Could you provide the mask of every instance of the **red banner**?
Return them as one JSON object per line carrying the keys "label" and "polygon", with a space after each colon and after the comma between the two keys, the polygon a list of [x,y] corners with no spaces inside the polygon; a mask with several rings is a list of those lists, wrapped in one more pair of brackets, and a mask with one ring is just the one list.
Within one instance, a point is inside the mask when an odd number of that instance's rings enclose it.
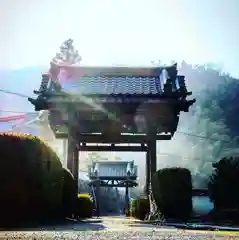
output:
{"label": "red banner", "polygon": [[8,122],[18,120],[22,120],[26,118],[26,114],[22,114],[22,115],[9,116],[5,117],[0,117],[0,122]]}

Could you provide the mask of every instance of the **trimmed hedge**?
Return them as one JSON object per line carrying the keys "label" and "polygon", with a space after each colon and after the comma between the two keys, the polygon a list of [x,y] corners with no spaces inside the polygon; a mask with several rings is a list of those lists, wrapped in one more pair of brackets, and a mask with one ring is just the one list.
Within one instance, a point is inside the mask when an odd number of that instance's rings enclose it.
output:
{"label": "trimmed hedge", "polygon": [[77,199],[75,213],[77,217],[81,219],[82,218],[91,218],[93,215],[93,201],[92,197],[88,194],[78,194]]}
{"label": "trimmed hedge", "polygon": [[147,215],[148,215],[150,210],[150,206],[149,202],[147,198],[139,197],[139,198],[131,200],[130,205],[130,215],[135,218],[142,220],[144,220]]}
{"label": "trimmed hedge", "polygon": [[214,170],[210,178],[208,185],[209,194],[210,198],[214,205],[215,210],[222,212],[225,210],[239,210],[239,190],[238,192],[239,184],[239,156],[233,156],[235,157],[223,158],[218,163],[213,164]]}
{"label": "trimmed hedge", "polygon": [[1,159],[0,164],[0,190],[1,194],[0,201],[0,226],[10,226],[17,225],[26,221],[38,221],[46,217],[50,218],[57,215],[62,204],[62,167],[61,162],[56,153],[40,139],[29,134],[13,133],[0,133],[0,155]]}
{"label": "trimmed hedge", "polygon": [[189,170],[184,168],[178,168],[166,168],[159,170],[153,175],[152,180],[152,190],[155,201],[160,212],[166,219],[171,218],[179,220],[187,220],[191,216],[192,210],[192,183],[191,174]]}
{"label": "trimmed hedge", "polygon": [[214,209],[207,215],[207,220],[218,224],[223,224],[224,226],[225,222],[227,224],[229,223],[234,225],[238,225],[239,223],[239,209],[226,209],[222,210]]}
{"label": "trimmed hedge", "polygon": [[74,207],[76,203],[76,199],[77,199],[75,183],[74,178],[70,171],[67,169],[63,168],[63,183],[62,196],[63,214],[65,216],[71,216],[74,212]]}

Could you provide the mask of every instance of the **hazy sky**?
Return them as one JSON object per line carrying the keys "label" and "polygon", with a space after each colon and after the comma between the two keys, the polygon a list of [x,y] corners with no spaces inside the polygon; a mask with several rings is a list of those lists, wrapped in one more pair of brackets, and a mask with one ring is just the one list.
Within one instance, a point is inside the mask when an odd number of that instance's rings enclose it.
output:
{"label": "hazy sky", "polygon": [[[76,45],[83,59],[82,63],[91,65],[106,65],[117,64],[144,65],[159,59],[166,62],[170,60],[185,60],[190,63],[216,62],[223,65],[228,72],[239,77],[239,0],[104,0],[0,0],[0,68],[21,68],[26,66],[47,65],[58,50],[61,43],[68,38],[74,39]],[[141,167],[141,175],[145,176],[143,154],[121,153],[122,158],[126,160],[136,159]],[[163,152],[174,152],[166,143],[160,145]],[[179,151],[180,144],[174,151],[183,156],[184,150]]]}
{"label": "hazy sky", "polygon": [[184,59],[189,62],[196,63],[215,61],[224,65],[226,69],[235,75],[239,75],[238,65],[239,61],[239,13],[239,0],[233,0],[136,0],[70,0],[66,1],[52,0],[0,0],[0,28],[1,32],[0,57],[0,68],[19,68],[31,65],[47,65],[63,41],[68,38],[73,38],[83,58],[82,63],[103,65],[112,64],[119,64],[142,65],[147,64],[151,61],[160,59],[164,61]]}

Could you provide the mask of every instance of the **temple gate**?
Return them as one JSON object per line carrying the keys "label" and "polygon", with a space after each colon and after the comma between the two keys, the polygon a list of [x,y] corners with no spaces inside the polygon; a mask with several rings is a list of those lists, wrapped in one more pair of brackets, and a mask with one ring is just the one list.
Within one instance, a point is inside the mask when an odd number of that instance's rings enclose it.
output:
{"label": "temple gate", "polygon": [[[45,110],[49,110],[49,120],[51,128],[57,138],[68,139],[67,167],[73,173],[76,183],[78,179],[79,161],[79,151],[146,151],[146,189],[148,192],[151,175],[157,171],[156,160],[156,140],[170,140],[176,131],[179,119],[179,115],[181,111],[187,112],[189,108],[195,101],[185,99],[193,93],[187,91],[185,84],[185,77],[177,75],[177,65],[157,67],[89,67],[69,65],[69,66],[51,63],[51,67],[50,74],[43,74],[40,90],[33,92],[38,95],[36,99],[29,98],[29,100],[35,107],[35,111]],[[107,146],[98,145],[90,146],[89,143],[107,143]],[[131,143],[139,144],[134,146],[130,145],[122,146],[122,143]]]}

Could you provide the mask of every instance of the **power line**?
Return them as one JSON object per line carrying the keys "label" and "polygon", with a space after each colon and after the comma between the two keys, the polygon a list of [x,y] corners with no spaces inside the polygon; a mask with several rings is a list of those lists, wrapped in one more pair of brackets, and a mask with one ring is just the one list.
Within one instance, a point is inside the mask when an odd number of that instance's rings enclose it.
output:
{"label": "power line", "polygon": [[[198,138],[209,140],[216,141],[220,141],[228,143],[232,143],[232,141],[220,139],[213,138],[204,136],[198,135],[192,133],[188,133],[179,131],[176,131],[176,133],[182,134],[193,137]],[[0,92],[7,93],[5,94],[10,94],[25,98],[29,98],[29,96],[19,93],[10,91],[8,90],[0,89]],[[21,114],[36,113],[34,112],[25,112],[5,110],[0,110],[0,112],[4,112],[15,113]],[[165,155],[169,156],[176,155],[182,157],[182,156],[183,155],[177,154],[173,154],[160,152],[159,155]],[[189,159],[202,160],[199,158],[195,158],[187,157],[183,156],[183,157]]]}
{"label": "power line", "polygon": [[10,91],[9,90],[1,89],[0,88],[0,92],[7,93],[5,94],[10,94],[25,98],[29,98],[29,96],[19,93]]}
{"label": "power line", "polygon": [[[228,140],[213,138],[200,135],[198,135],[191,133],[184,132],[180,131],[176,131],[176,135],[177,133],[185,135],[192,137],[208,140],[215,141],[219,141],[227,143],[232,143],[232,141]],[[16,113],[21,114],[33,114],[36,112],[26,112],[6,110],[1,110],[0,108],[0,112]]]}
{"label": "power line", "polygon": [[183,132],[179,131],[176,131],[176,133],[183,134],[189,136],[203,139],[215,141],[221,141],[227,143],[232,143],[232,141],[228,140],[214,138],[203,136],[190,133]]}
{"label": "power line", "polygon": [[30,113],[28,114],[33,114],[36,112],[32,112],[18,111],[4,110],[0,109],[0,112],[13,113],[26,114]]}
{"label": "power line", "polygon": [[[180,154],[174,153],[160,152],[158,153],[157,154],[157,155],[166,156],[173,157],[171,156],[176,156],[187,159],[196,160],[200,161],[203,159],[201,158],[192,157],[188,156],[184,156]],[[181,132],[181,133],[191,136],[191,134]],[[31,126],[31,128],[36,129],[38,128],[35,126]],[[194,135],[192,134],[193,137],[202,137],[200,136]],[[218,141],[218,140],[219,139],[215,140]]]}
{"label": "power line", "polygon": [[[183,132],[179,131],[176,131],[176,133],[182,134],[193,137],[198,138],[209,140],[216,141],[221,141],[227,143],[232,143],[232,141],[228,140],[219,139],[203,136],[190,133]],[[6,90],[2,89],[0,89],[0,92],[4,92],[4,93],[16,95],[20,97],[29,98],[29,96],[19,93]],[[26,114],[28,113],[32,113],[30,112],[20,112],[4,110],[0,110],[2,112],[20,113]]]}
{"label": "power line", "polygon": [[201,158],[197,158],[188,156],[183,156],[179,154],[173,153],[160,152],[158,153],[157,154],[157,155],[166,156],[172,157],[173,156],[179,156],[186,159],[198,160],[201,161],[202,159]]}

